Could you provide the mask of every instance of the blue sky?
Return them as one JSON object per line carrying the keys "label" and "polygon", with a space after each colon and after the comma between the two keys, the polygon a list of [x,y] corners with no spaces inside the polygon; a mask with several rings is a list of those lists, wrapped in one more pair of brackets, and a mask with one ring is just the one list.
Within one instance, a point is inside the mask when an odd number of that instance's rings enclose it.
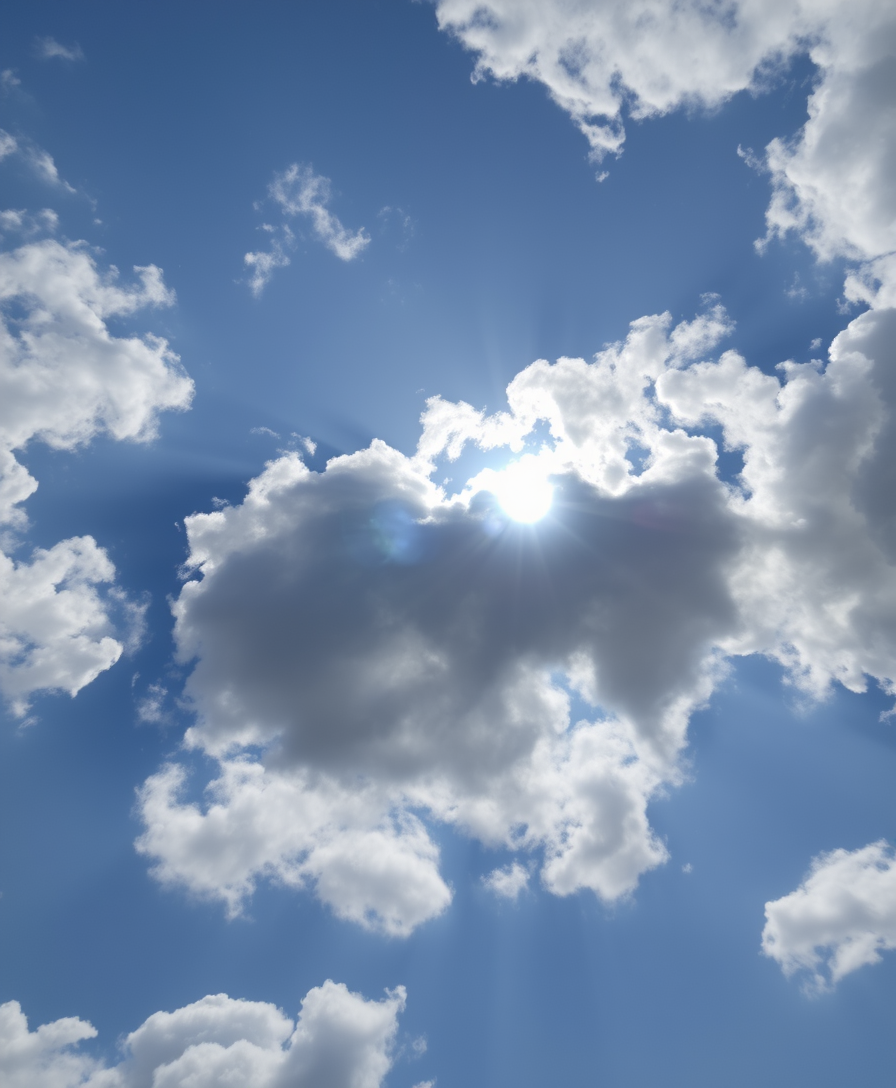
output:
{"label": "blue sky", "polygon": [[322,4],[39,4],[5,13],[0,57],[0,302],[6,331],[0,349],[0,693],[0,1071],[14,1088],[192,1088],[223,1084],[494,1088],[890,1084],[889,1016],[896,971],[893,685],[896,680],[896,584],[893,131],[896,24],[885,3],[738,1],[727,17],[693,4],[393,2]]}

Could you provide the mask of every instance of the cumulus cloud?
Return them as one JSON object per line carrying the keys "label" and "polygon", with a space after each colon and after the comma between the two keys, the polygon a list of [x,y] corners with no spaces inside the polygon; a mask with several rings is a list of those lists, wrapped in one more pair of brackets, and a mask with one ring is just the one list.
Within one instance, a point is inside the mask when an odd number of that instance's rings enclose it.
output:
{"label": "cumulus cloud", "polygon": [[103,433],[120,440],[146,441],[155,435],[159,411],[188,407],[193,386],[164,340],[152,336],[116,337],[106,322],[148,306],[168,305],[174,300],[155,265],[137,269],[138,284],[122,286],[114,268],[103,274],[85,246],[46,239],[0,254],[0,522],[6,525],[5,554],[0,555],[0,582],[3,588],[0,615],[0,690],[18,715],[26,713],[29,695],[38,690],[63,690],[73,694],[116,661],[123,650],[122,626],[133,631],[141,613],[114,588],[114,566],[92,537],[74,538],[35,552],[29,559],[13,558],[17,533],[27,526],[22,504],[35,490],[37,482],[15,456],[35,440],[57,449],[72,449]]}
{"label": "cumulus cloud", "polygon": [[518,862],[513,862],[512,864],[503,868],[497,868],[488,874],[483,880],[486,887],[499,897],[515,900],[528,885],[530,875],[527,869]]}
{"label": "cumulus cloud", "polygon": [[[332,184],[329,178],[316,174],[310,165],[294,163],[284,171],[276,174],[268,189],[269,196],[286,218],[302,217],[309,221],[314,234],[333,254],[347,262],[357,258],[370,242],[370,236],[363,227],[353,233],[346,228],[328,206],[332,199]],[[256,296],[260,295],[275,270],[291,263],[287,252],[295,246],[295,238],[287,223],[278,228],[264,223],[261,229],[272,235],[271,250],[250,252],[244,256],[244,263],[251,269],[250,288]]]}
{"label": "cumulus cloud", "polygon": [[555,101],[568,112],[589,141],[595,161],[621,150],[625,137],[622,118],[625,109],[636,119],[659,115],[689,104],[716,106],[741,90],[758,87],[769,68],[783,61],[816,33],[836,1],[808,4],[795,0],[775,4],[762,0],[739,0],[723,6],[688,0],[684,3],[614,0],[601,4],[567,0],[437,0],[438,25],[455,36],[477,56],[474,80],[490,76],[500,80],[533,79],[544,84]]}
{"label": "cumulus cloud", "polygon": [[56,58],[69,61],[81,61],[85,59],[83,51],[79,44],[75,43],[69,46],[62,44],[50,36],[37,39],[36,44],[37,55],[43,59],[52,59]]}
{"label": "cumulus cloud", "polygon": [[91,1024],[73,1017],[58,1020],[31,1031],[17,1001],[0,1005],[0,1078],[6,1088],[212,1088],[224,1084],[238,1084],[244,1088],[311,1088],[326,1084],[335,1088],[378,1088],[391,1067],[398,1017],[406,1005],[403,986],[388,992],[382,1001],[372,1001],[349,991],[344,984],[327,981],[306,994],[296,1023],[272,1004],[230,998],[225,994],[210,995],[173,1012],[156,1012],[122,1041],[122,1061],[111,1068],[77,1051],[78,1044],[97,1035]]}
{"label": "cumulus cloud", "polygon": [[[707,359],[732,326],[719,305],[703,315],[674,327],[668,315],[640,318],[626,338],[593,358],[533,362],[507,387],[508,410],[491,415],[432,397],[416,456],[408,457],[378,441],[313,473],[293,451],[269,463],[241,504],[186,519],[193,571],[174,607],[179,658],[196,663],[186,689],[198,715],[184,742],[217,760],[218,771],[201,802],[185,800],[186,770],[175,762],[150,779],[140,794],[145,831],[138,844],[162,880],[223,901],[234,914],[260,878],[311,888],[341,916],[398,936],[445,909],[451,894],[439,874],[434,824],[447,823],[485,843],[536,858],[543,886],[561,896],[586,887],[609,902],[634,890],[640,875],[666,860],[666,849],[650,828],[646,808],[657,791],[677,782],[690,714],[708,699],[730,656],[761,653],[780,661],[807,698],[822,698],[834,681],[861,692],[870,677],[892,692],[896,669],[896,514],[893,496],[896,313],[864,313],[834,340],[828,363],[782,363],[779,377],[764,374],[733,351]],[[439,463],[459,456],[467,443],[508,451],[509,470],[485,469],[452,496],[432,482]],[[554,491],[550,513],[532,525],[508,517],[507,488]],[[744,456],[739,479],[721,480],[710,426]],[[573,715],[573,698],[592,711]]]}
{"label": "cumulus cloud", "polygon": [[778,961],[786,975],[806,972],[805,989],[812,994],[832,989],[845,975],[863,966],[879,962],[883,951],[896,949],[896,858],[891,847],[882,839],[852,852],[840,849],[817,857],[800,887],[783,898],[765,904],[766,922],[762,937],[762,952]]}
{"label": "cumulus cloud", "polygon": [[888,307],[896,302],[896,196],[891,181],[896,165],[896,105],[892,91],[896,62],[896,17],[888,0],[783,0],[737,0],[729,4],[632,2],[619,0],[599,4],[565,0],[437,0],[438,23],[477,55],[474,79],[490,76],[503,81],[526,77],[541,82],[587,137],[595,161],[623,149],[625,113],[638,120],[690,105],[717,106],[741,90],[760,91],[791,57],[806,52],[818,68],[819,80],[808,101],[809,119],[799,133],[772,140],[760,161],[770,172],[774,192],[767,214],[768,238],[796,231],[822,259],[841,255],[862,263],[847,281],[847,299]]}

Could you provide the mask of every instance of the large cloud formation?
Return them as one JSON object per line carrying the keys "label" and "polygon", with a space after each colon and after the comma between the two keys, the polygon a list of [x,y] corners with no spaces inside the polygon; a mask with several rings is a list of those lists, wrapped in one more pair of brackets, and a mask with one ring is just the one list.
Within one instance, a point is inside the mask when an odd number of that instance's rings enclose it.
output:
{"label": "large cloud formation", "polygon": [[[174,763],[146,782],[140,797],[146,830],[139,842],[161,879],[225,901],[234,913],[262,875],[296,886],[308,884],[343,917],[400,935],[443,910],[450,898],[425,819],[449,823],[488,845],[540,855],[542,883],[557,895],[588,887],[607,901],[627,894],[667,853],[650,829],[645,808],[656,791],[677,780],[690,713],[708,698],[729,654],[764,653],[781,661],[799,687],[818,698],[835,679],[858,691],[870,676],[889,689],[896,674],[894,520],[875,483],[892,471],[894,313],[873,311],[858,318],[833,342],[829,363],[782,363],[782,379],[762,373],[732,350],[711,361],[706,356],[732,330],[720,306],[674,329],[667,314],[636,320],[626,341],[584,359],[534,362],[507,387],[508,411],[491,416],[435,398],[428,403],[418,454],[409,458],[379,442],[313,473],[295,453],[270,462],[241,505],[188,518],[191,577],[175,605],[177,643],[182,661],[196,661],[187,689],[199,715],[185,742],[219,762],[202,804],[183,800],[186,771]],[[511,452],[509,471],[484,470],[453,496],[432,482],[439,460],[458,457],[467,443]],[[513,522],[499,501],[510,486],[554,485],[549,515],[532,525]],[[742,451],[744,468],[737,480],[721,480],[709,427],[721,428],[725,447]],[[577,721],[570,708],[585,702],[593,710]]]}
{"label": "large cloud formation", "polygon": [[799,888],[784,897],[766,904],[766,923],[762,940],[763,952],[778,961],[787,975],[806,972],[805,989],[811,993],[820,993],[831,988],[846,975],[860,967],[878,962],[882,951],[896,949],[896,857],[886,842],[880,841],[851,852],[839,849],[814,859],[809,873]]}
{"label": "large cloud formation", "polygon": [[399,986],[378,1003],[349,991],[344,984],[329,981],[307,992],[296,1023],[270,1003],[233,999],[224,994],[210,995],[172,1012],[156,1012],[124,1039],[122,1062],[110,1068],[76,1049],[79,1043],[97,1036],[93,1025],[72,1016],[30,1030],[18,1002],[0,1004],[0,1079],[6,1088],[213,1088],[226,1083],[251,1088],[379,1088],[392,1065],[398,1018],[405,1005],[405,990]]}
{"label": "large cloud formation", "polygon": [[[708,698],[729,657],[760,652],[778,661],[808,698],[822,698],[835,681],[859,693],[871,679],[892,693],[896,676],[896,574],[894,296],[892,69],[896,63],[896,20],[885,2],[585,3],[575,0],[438,0],[439,23],[478,54],[476,76],[539,79],[589,138],[595,159],[622,149],[624,112],[639,119],[694,103],[715,106],[741,90],[759,91],[792,56],[807,52],[819,70],[806,124],[793,139],[773,141],[763,160],[773,184],[766,239],[795,230],[821,259],[848,258],[846,297],[872,307],[833,340],[826,361],[782,362],[778,377],[717,346],[732,329],[720,307],[674,329],[667,314],[640,318],[626,338],[593,358],[534,362],[508,386],[508,410],[489,417],[464,404],[430,400],[415,458],[378,443],[311,473],[294,453],[269,464],[240,506],[189,518],[191,577],[175,606],[178,653],[196,665],[187,687],[198,717],[185,742],[218,762],[202,803],[186,801],[187,771],[175,762],[147,781],[140,795],[145,831],[138,843],[160,879],[224,901],[235,914],[260,877],[310,886],[343,917],[398,935],[442,911],[450,899],[431,832],[434,821],[450,824],[489,845],[536,855],[544,887],[559,895],[588,887],[608,902],[628,893],[667,853],[646,819],[649,799],[678,780],[690,713]],[[455,496],[434,484],[439,463],[459,457],[467,443],[508,453],[509,469],[483,471]],[[530,526],[513,522],[514,492],[543,495],[554,487],[551,513]],[[532,867],[513,860],[486,880],[517,895]],[[719,444],[743,457],[742,472],[724,480],[717,471]]]}
{"label": "large cloud formation", "polygon": [[21,504],[35,491],[37,482],[15,456],[35,440],[57,449],[72,449],[105,432],[116,439],[143,441],[153,438],[159,411],[187,408],[194,388],[165,341],[152,336],[114,336],[106,323],[146,307],[171,304],[173,298],[156,266],[135,269],[140,280],[133,287],[119,284],[115,268],[103,274],[85,244],[59,242],[51,237],[0,254],[0,525],[6,526],[0,564],[0,691],[17,715],[26,714],[30,695],[39,690],[62,690],[74,694],[117,660],[124,646],[114,618],[135,620],[134,609],[114,586],[115,568],[92,537],[71,538],[48,549],[37,549],[28,560],[12,557],[27,521]]}

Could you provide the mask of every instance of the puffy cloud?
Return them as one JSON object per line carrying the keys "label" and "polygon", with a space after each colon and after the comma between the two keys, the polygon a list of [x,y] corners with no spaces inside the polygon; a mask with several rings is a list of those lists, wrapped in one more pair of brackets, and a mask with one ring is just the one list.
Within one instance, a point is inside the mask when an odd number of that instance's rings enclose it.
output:
{"label": "puffy cloud", "polygon": [[896,858],[891,847],[883,839],[851,852],[839,849],[815,858],[808,874],[799,888],[784,897],[766,904],[766,923],[762,937],[762,948],[765,954],[777,960],[786,975],[807,971],[806,991],[817,993],[831,988],[847,974],[863,966],[879,962],[881,951],[896,949]]}
{"label": "puffy cloud", "polygon": [[[431,823],[447,823],[485,843],[539,856],[541,883],[556,895],[588,888],[609,902],[632,891],[641,875],[667,857],[646,819],[650,797],[677,780],[691,712],[708,698],[730,655],[760,653],[779,659],[809,697],[821,698],[834,680],[863,691],[869,675],[890,691],[896,674],[896,510],[889,498],[895,445],[894,312],[865,313],[834,340],[828,365],[782,363],[780,379],[750,366],[732,350],[705,361],[731,325],[718,305],[674,328],[667,314],[637,320],[627,339],[586,360],[537,361],[510,382],[507,410],[491,416],[434,398],[427,404],[417,456],[407,457],[378,441],[313,473],[294,452],[269,463],[241,504],[186,519],[194,571],[174,606],[179,657],[196,663],[186,688],[198,715],[184,742],[219,762],[202,802],[185,800],[185,769],[172,764],[147,782],[140,797],[146,831],[138,843],[161,879],[225,901],[233,914],[261,877],[310,887],[341,916],[399,935],[444,909],[451,894],[440,877]],[[508,470],[485,469],[453,496],[431,482],[441,458],[458,458],[467,443],[512,451]],[[521,496],[546,489],[553,500],[548,516],[527,525],[508,517]],[[720,480],[711,425],[744,457],[739,479]],[[573,698],[593,709],[573,715]]]}
{"label": "puffy cloud", "polygon": [[832,342],[829,363],[781,364],[784,382],[748,366],[735,352],[726,353],[720,361],[662,375],[657,393],[679,419],[692,426],[711,421],[722,424],[726,446],[744,453],[741,489],[731,505],[744,527],[745,551],[729,582],[743,621],[740,630],[722,644],[727,653],[759,652],[775,657],[789,668],[794,682],[813,697],[821,697],[835,679],[852,691],[864,691],[870,675],[891,692],[896,673],[896,518],[892,484],[896,434],[896,360],[894,356],[895,310],[860,315]]}
{"label": "puffy cloud", "polygon": [[122,593],[103,589],[114,582],[115,570],[106,553],[89,537],[67,539],[48,550],[37,549],[30,562],[16,562],[0,552],[0,596],[3,602],[0,624],[0,689],[11,704],[14,713],[21,716],[27,713],[29,695],[40,690],[67,690],[72,696],[118,660],[124,647],[114,636],[116,604],[130,612],[130,628],[138,630],[143,610],[127,601]]}
{"label": "puffy cloud", "polygon": [[5,1088],[75,1088],[84,1084],[98,1066],[89,1057],[77,1054],[71,1049],[83,1040],[94,1038],[97,1033],[89,1023],[73,1017],[65,1018],[41,1026],[31,1033],[28,1029],[27,1020],[18,1002],[12,1001],[0,1005],[0,1072]]}
{"label": "puffy cloud", "polygon": [[[329,178],[316,174],[310,165],[294,163],[285,170],[276,174],[268,189],[269,195],[285,217],[292,218],[299,216],[309,220],[314,234],[329,250],[342,260],[348,262],[358,257],[372,239],[363,227],[355,232],[349,231],[328,208],[332,198],[332,185]],[[249,282],[253,294],[260,295],[276,269],[289,265],[290,261],[287,251],[295,246],[295,238],[287,223],[277,228],[265,223],[261,229],[272,235],[272,245],[269,251],[250,252],[244,255],[244,263],[252,270]]]}
{"label": "puffy cloud", "polygon": [[326,1085],[336,1088],[379,1088],[391,1066],[398,1018],[405,1005],[405,990],[399,986],[380,1001],[370,1001],[329,980],[306,994],[296,1023],[269,1003],[232,999],[225,994],[210,995],[174,1012],[156,1012],[122,1042],[123,1060],[111,1068],[72,1049],[97,1033],[90,1024],[75,1018],[61,1019],[30,1032],[18,1002],[0,1005],[0,1073],[7,1088],[206,1088],[233,1083],[248,1088],[309,1088]]}
{"label": "puffy cloud", "polygon": [[[27,524],[21,505],[38,485],[14,455],[36,439],[58,449],[73,449],[103,432],[117,439],[144,441],[154,437],[159,411],[189,406],[193,386],[164,340],[154,337],[118,337],[109,332],[107,319],[127,315],[147,306],[170,304],[173,298],[155,265],[137,269],[138,286],[121,286],[115,269],[103,275],[85,246],[46,239],[0,255],[0,522],[18,531]],[[118,659],[124,647],[113,629],[116,612],[130,613],[131,628],[139,616],[114,588],[114,567],[90,536],[63,541],[48,550],[38,549],[29,560],[0,555],[3,606],[0,615],[0,689],[18,714],[25,713],[30,693],[46,689],[75,693]],[[17,543],[7,532],[7,552]]]}
{"label": "puffy cloud", "polygon": [[769,237],[796,230],[823,260],[842,255],[861,264],[847,279],[846,294],[850,300],[886,307],[896,302],[896,269],[892,266],[896,249],[896,199],[891,182],[896,165],[896,98],[892,92],[896,75],[896,18],[890,5],[869,2],[858,6],[840,5],[827,33],[812,49],[812,57],[821,69],[821,80],[809,99],[809,119],[795,140],[774,139],[767,149],[767,164],[772,176],[773,196],[767,215]]}
{"label": "puffy cloud", "polygon": [[523,76],[540,81],[588,139],[595,161],[622,150],[624,110],[637,120],[694,104],[716,106],[741,90],[761,90],[775,70],[796,54],[807,52],[819,69],[819,82],[809,98],[809,120],[796,136],[771,141],[764,162],[772,177],[773,195],[767,214],[768,238],[796,230],[823,260],[839,255],[863,262],[847,282],[847,298],[880,306],[893,306],[896,283],[892,255],[896,247],[896,198],[891,182],[896,166],[896,103],[892,92],[896,61],[896,17],[888,0],[738,0],[725,4],[616,0],[600,3],[569,0],[437,0],[438,23],[477,55],[474,79],[490,75],[502,81]]}
{"label": "puffy cloud", "polygon": [[571,115],[590,143],[595,160],[621,149],[625,136],[621,118],[625,106],[635,119],[661,114],[689,104],[718,105],[739,91],[760,85],[767,70],[806,44],[806,38],[816,35],[837,5],[836,0],[774,3],[764,0],[740,0],[724,5],[710,5],[691,0],[682,3],[618,0],[600,3],[573,0],[437,0],[438,23],[478,55],[474,79],[490,75],[499,80],[514,80],[522,76],[544,83],[554,100]]}
{"label": "puffy cloud", "polygon": [[528,870],[518,862],[513,862],[512,864],[503,868],[497,868],[488,874],[483,880],[486,887],[500,897],[516,900],[524,889],[528,886],[529,874]]}

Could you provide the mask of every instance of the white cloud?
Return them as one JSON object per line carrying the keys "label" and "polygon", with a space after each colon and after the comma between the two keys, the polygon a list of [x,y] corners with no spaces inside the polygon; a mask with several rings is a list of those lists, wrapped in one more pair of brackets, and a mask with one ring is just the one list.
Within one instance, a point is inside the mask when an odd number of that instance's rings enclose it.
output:
{"label": "white cloud", "polygon": [[[0,254],[0,503],[0,522],[20,531],[27,524],[21,505],[38,485],[14,455],[36,439],[58,449],[72,449],[105,432],[115,438],[144,441],[154,437],[159,411],[189,406],[193,386],[163,339],[115,336],[110,333],[106,320],[150,306],[170,304],[173,298],[155,265],[137,269],[139,284],[130,287],[119,284],[115,268],[103,275],[85,246],[44,239]],[[26,712],[29,694],[39,690],[63,690],[74,694],[117,660],[123,649],[120,626],[112,621],[124,611],[125,628],[139,621],[139,608],[128,604],[114,588],[114,567],[90,536],[63,541],[48,550],[38,549],[29,561],[0,554],[0,580],[3,586],[0,620],[0,690],[19,715]],[[16,542],[7,532],[5,548],[10,553]]]}
{"label": "white cloud", "polygon": [[378,1088],[391,1067],[398,1017],[405,1005],[405,990],[399,986],[380,1001],[370,1001],[329,980],[307,992],[295,1023],[270,1003],[232,999],[225,994],[210,995],[173,1012],[156,1012],[122,1041],[123,1060],[112,1068],[76,1051],[79,1042],[97,1036],[93,1026],[76,1018],[64,1018],[30,1031],[17,1001],[0,1005],[0,1076],[5,1088],[216,1088],[224,1084],[239,1084],[241,1088],[313,1088]]}
{"label": "white cloud", "polygon": [[272,239],[272,248],[268,251],[247,252],[244,256],[244,263],[251,271],[249,282],[250,289],[255,296],[259,297],[277,268],[286,267],[291,263],[289,256],[285,253],[285,247],[294,245],[294,238],[289,228],[284,226],[281,238],[276,237]]}
{"label": "white cloud", "polygon": [[70,61],[81,61],[85,59],[82,48],[76,43],[67,47],[51,37],[38,38],[36,44],[37,55],[43,59],[52,59],[57,58]]}
{"label": "white cloud", "polygon": [[487,888],[500,897],[516,900],[524,889],[528,886],[529,876],[528,870],[518,862],[513,862],[512,864],[503,868],[497,868],[483,878],[483,882]]}
{"label": "white cloud", "polygon": [[728,353],[716,364],[699,364],[685,371],[667,372],[658,383],[658,394],[682,422],[716,421],[722,425],[727,446],[744,452],[743,495],[734,497],[732,509],[743,522],[745,548],[742,561],[731,573],[730,584],[741,615],[741,628],[722,644],[727,653],[759,652],[775,657],[791,670],[792,681],[813,698],[823,697],[834,680],[854,691],[865,691],[868,675],[892,692],[896,668],[896,519],[892,467],[896,453],[896,360],[894,356],[895,310],[866,313],[852,322],[831,344],[829,365],[782,363],[783,382],[748,366],[736,353]]}
{"label": "white cloud", "polygon": [[522,76],[540,81],[588,139],[595,162],[623,148],[625,111],[637,120],[691,105],[716,106],[741,90],[762,90],[776,70],[798,53],[809,53],[821,76],[809,99],[809,120],[796,137],[771,141],[764,162],[772,176],[773,196],[767,213],[768,238],[796,230],[822,259],[840,255],[863,263],[847,284],[847,297],[881,306],[893,306],[896,289],[896,197],[891,180],[896,170],[896,107],[892,91],[896,60],[896,16],[889,0],[738,0],[724,4],[614,0],[598,4],[571,0],[437,0],[438,23],[477,55],[474,78],[516,79]]}
{"label": "white cloud", "polygon": [[[832,344],[829,365],[783,363],[782,381],[749,366],[734,352],[702,362],[732,326],[717,304],[701,317],[673,327],[667,314],[634,321],[628,339],[584,360],[533,363],[508,386],[508,410],[492,416],[434,398],[428,402],[418,453],[411,459],[379,442],[312,473],[294,451],[270,462],[241,505],[187,518],[193,577],[174,606],[180,658],[196,663],[186,689],[199,714],[185,741],[219,762],[202,804],[183,802],[184,771],[175,764],[146,782],[141,801],[146,830],[139,844],[162,880],[226,902],[232,914],[265,876],[292,886],[309,885],[343,917],[398,935],[444,910],[449,898],[426,820],[450,824],[485,843],[540,856],[541,883],[556,895],[587,887],[609,902],[628,893],[667,853],[648,825],[646,806],[659,788],[677,782],[690,714],[709,697],[729,655],[762,653],[781,661],[807,697],[822,698],[835,680],[858,692],[871,676],[889,691],[896,676],[896,513],[893,496],[896,313],[870,312],[856,319]],[[481,473],[454,497],[431,482],[441,457],[457,458],[466,442],[528,455],[529,472],[552,479],[555,505],[541,524],[514,525],[489,493],[502,490],[493,470]],[[720,424],[726,445],[744,453],[741,481],[719,480],[716,443],[699,431]],[[589,720],[571,720],[572,692],[594,708]],[[533,437],[543,422],[550,436],[538,446]]]}
{"label": "white cloud", "polygon": [[364,227],[355,232],[348,231],[333,213],[329,211],[328,206],[332,199],[332,185],[329,178],[316,174],[310,165],[293,164],[281,173],[276,174],[269,190],[271,197],[280,207],[285,215],[292,217],[303,216],[309,218],[315,234],[335,255],[344,261],[350,261],[357,257],[371,241]]}
{"label": "white cloud", "polygon": [[620,150],[625,138],[622,117],[625,109],[636,119],[662,114],[690,104],[716,106],[739,91],[760,85],[767,70],[800,48],[823,27],[836,2],[741,0],[722,5],[686,0],[680,3],[620,0],[592,4],[581,0],[437,0],[438,24],[478,55],[474,79],[490,76],[500,80],[514,80],[524,76],[543,83],[557,103],[568,112],[588,140],[595,160]]}
{"label": "white cloud", "polygon": [[0,210],[0,231],[27,237],[40,233],[53,233],[58,229],[59,217],[52,209],[45,208],[32,215],[23,209],[10,209]]}
{"label": "white cloud", "polygon": [[[329,178],[316,174],[310,165],[294,163],[282,172],[276,173],[268,189],[269,196],[287,218],[302,217],[310,221],[314,235],[333,253],[342,260],[348,262],[359,256],[371,240],[366,230],[349,231],[328,208],[332,198],[332,185]],[[259,296],[277,268],[290,265],[288,251],[294,248],[296,239],[288,224],[284,223],[278,227],[266,223],[260,228],[272,236],[271,249],[267,251],[249,252],[244,255],[244,263],[252,270],[248,285],[254,295]]]}
{"label": "white cloud", "polygon": [[799,888],[782,898],[765,904],[766,922],[762,938],[762,948],[765,954],[777,960],[787,976],[800,972],[807,972],[806,990],[811,993],[823,992],[831,988],[846,975],[863,966],[879,962],[883,951],[896,949],[896,856],[885,841],[879,841],[851,852],[839,849],[815,858],[808,874]]}

